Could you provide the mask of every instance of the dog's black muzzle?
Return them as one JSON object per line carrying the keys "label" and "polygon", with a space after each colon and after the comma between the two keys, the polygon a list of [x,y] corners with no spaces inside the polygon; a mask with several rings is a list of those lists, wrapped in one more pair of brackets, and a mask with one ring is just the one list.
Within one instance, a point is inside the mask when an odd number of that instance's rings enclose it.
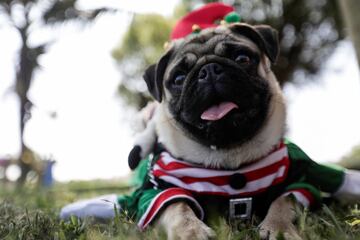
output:
{"label": "dog's black muzzle", "polygon": [[[242,68],[233,61],[226,58],[215,56],[206,56],[208,57],[199,59],[197,66],[189,72],[184,83],[180,98],[174,99],[174,103],[171,108],[176,120],[196,139],[200,142],[209,146],[214,145],[218,147],[224,147],[241,144],[251,138],[261,127],[265,120],[271,95],[267,81],[261,78],[257,73],[253,73]],[[214,121],[209,121],[201,119],[202,113],[211,107],[224,102],[232,102],[239,107],[233,110],[221,119]]]}

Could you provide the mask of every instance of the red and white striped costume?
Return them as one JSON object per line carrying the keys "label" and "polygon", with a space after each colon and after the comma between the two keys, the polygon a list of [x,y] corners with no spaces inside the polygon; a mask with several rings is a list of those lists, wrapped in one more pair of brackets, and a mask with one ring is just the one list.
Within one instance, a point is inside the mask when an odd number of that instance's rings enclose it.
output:
{"label": "red and white striped costume", "polygon": [[[290,184],[296,182],[296,180],[289,181],[289,171],[292,160],[289,157],[289,150],[285,142],[281,142],[277,147],[266,156],[253,163],[235,170],[230,170],[207,168],[181,160],[175,158],[169,153],[165,151],[161,152],[152,163],[149,173],[149,180],[152,184],[153,188],[153,196],[146,206],[146,211],[140,214],[138,225],[143,230],[156,216],[159,211],[170,203],[176,201],[188,201],[200,219],[204,217],[204,210],[197,200],[199,196],[220,197],[229,199],[247,197],[256,197],[262,194],[267,194],[267,191],[273,187],[289,182]],[[276,193],[275,198],[281,195],[287,195],[292,194],[297,201],[301,203],[304,207],[308,207],[313,204],[316,199],[313,189],[303,186],[288,189],[284,187]],[[236,175],[241,175],[246,180],[241,188],[234,188],[231,183]]]}

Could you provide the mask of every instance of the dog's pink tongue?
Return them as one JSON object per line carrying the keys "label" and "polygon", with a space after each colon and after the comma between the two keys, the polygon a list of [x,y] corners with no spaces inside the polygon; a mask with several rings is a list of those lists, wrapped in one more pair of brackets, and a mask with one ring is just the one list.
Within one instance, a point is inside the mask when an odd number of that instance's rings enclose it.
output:
{"label": "dog's pink tongue", "polygon": [[238,107],[235,103],[231,102],[223,102],[218,105],[215,105],[204,111],[201,116],[201,119],[205,120],[214,121],[218,120],[222,118],[233,109],[238,108]]}

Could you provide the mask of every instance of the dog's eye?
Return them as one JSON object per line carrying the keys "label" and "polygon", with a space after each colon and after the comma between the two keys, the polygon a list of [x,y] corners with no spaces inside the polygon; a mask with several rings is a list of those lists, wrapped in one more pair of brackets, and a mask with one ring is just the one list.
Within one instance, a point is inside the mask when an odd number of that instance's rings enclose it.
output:
{"label": "dog's eye", "polygon": [[182,86],[183,83],[186,77],[184,74],[178,74],[180,75],[176,75],[174,79],[174,84],[177,86]]}
{"label": "dog's eye", "polygon": [[251,62],[251,60],[249,56],[245,54],[241,53],[242,54],[238,54],[235,59],[236,62],[243,65],[249,65]]}

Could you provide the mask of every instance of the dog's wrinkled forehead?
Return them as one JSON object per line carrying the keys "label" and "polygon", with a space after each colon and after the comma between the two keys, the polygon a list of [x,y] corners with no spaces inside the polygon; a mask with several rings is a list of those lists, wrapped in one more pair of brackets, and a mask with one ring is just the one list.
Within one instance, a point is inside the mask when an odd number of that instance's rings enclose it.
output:
{"label": "dog's wrinkled forehead", "polygon": [[[261,51],[257,45],[247,37],[242,35],[236,34],[228,28],[223,26],[220,26],[214,29],[206,29],[198,34],[194,34],[190,36],[184,40],[179,41],[173,45],[173,52],[175,53],[168,65],[175,65],[184,60],[186,65],[191,66],[195,64],[202,56],[210,55],[225,56],[226,52],[226,48],[230,45],[240,45],[252,50],[254,52],[260,54]],[[203,61],[207,61],[204,58]]]}
{"label": "dog's wrinkled forehead", "polygon": [[257,46],[248,37],[237,34],[234,34],[231,30],[225,27],[221,26],[215,29],[206,29],[199,34],[195,34],[186,39],[182,43],[175,47],[182,50],[176,52],[185,53],[190,52],[194,53],[195,52],[199,54],[207,54],[214,53],[222,56],[223,52],[224,45],[227,42],[231,42],[245,45],[254,50],[259,51]]}

